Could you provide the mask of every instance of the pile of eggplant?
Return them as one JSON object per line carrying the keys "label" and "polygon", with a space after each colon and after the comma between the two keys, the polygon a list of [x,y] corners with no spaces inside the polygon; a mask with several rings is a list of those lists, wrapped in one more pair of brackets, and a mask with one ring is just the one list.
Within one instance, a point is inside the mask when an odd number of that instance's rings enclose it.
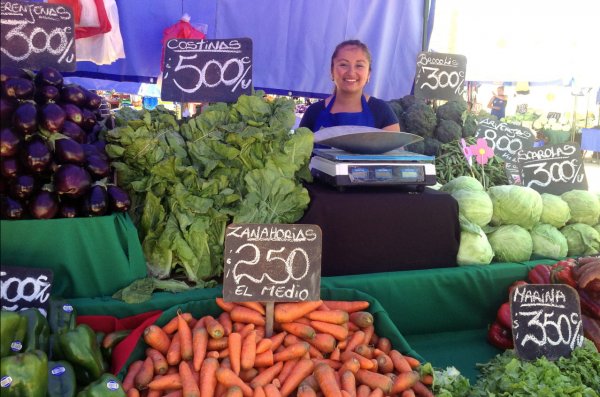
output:
{"label": "pile of eggplant", "polygon": [[98,216],[127,211],[130,205],[130,199],[127,193],[115,184],[109,160],[104,148],[105,142],[101,137],[108,120],[100,115],[101,96],[75,84],[64,84],[62,73],[51,67],[43,67],[37,73],[19,68],[1,67],[0,71],[1,103],[0,159],[1,163],[0,195],[1,219],[42,219]]}

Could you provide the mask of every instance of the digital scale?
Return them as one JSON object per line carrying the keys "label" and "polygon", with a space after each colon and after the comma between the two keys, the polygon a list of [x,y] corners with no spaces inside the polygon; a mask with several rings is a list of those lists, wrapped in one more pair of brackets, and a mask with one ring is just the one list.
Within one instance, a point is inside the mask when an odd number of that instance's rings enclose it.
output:
{"label": "digital scale", "polygon": [[380,129],[358,126],[337,126],[321,129],[315,135],[315,143],[319,145],[326,145],[332,148],[315,148],[309,166],[312,175],[316,178],[339,188],[350,186],[415,186],[419,192],[424,190],[425,186],[436,185],[435,157],[423,155],[404,150],[399,148],[424,139],[411,133],[385,131]]}

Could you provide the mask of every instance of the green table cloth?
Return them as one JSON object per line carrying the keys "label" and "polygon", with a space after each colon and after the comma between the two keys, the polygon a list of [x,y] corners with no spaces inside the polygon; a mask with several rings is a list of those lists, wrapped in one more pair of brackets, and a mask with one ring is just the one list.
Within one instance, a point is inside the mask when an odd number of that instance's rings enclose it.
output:
{"label": "green table cloth", "polygon": [[146,264],[135,226],[127,214],[119,213],[106,216],[85,218],[37,220],[1,220],[0,264],[8,266],[37,267],[52,269],[54,275],[52,294],[69,298],[87,298],[109,296],[137,279],[146,276]]}

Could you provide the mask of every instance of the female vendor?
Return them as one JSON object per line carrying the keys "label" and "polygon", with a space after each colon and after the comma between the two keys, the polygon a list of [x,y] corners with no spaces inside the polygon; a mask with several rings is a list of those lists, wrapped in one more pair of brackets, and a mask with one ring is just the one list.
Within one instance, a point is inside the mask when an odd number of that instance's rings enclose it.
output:
{"label": "female vendor", "polygon": [[309,106],[304,114],[299,126],[306,127],[315,132],[322,128],[344,125],[356,125],[372,127],[390,131],[400,131],[399,121],[392,109],[385,101],[365,94],[363,90],[370,78],[371,66],[371,55],[366,45],[358,40],[347,40],[337,45],[331,59],[331,78],[335,85],[333,95],[326,98]]}

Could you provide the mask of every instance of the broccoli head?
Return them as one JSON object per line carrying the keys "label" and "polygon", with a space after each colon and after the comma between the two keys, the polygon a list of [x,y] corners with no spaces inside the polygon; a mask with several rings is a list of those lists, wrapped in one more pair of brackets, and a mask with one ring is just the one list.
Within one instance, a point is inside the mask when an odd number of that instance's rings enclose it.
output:
{"label": "broccoli head", "polygon": [[461,99],[449,101],[442,105],[437,108],[436,112],[438,119],[447,120],[451,120],[462,126],[463,121],[463,115],[467,108],[467,103],[461,97]]}
{"label": "broccoli head", "polygon": [[444,143],[448,143],[452,141],[460,139],[462,136],[462,127],[457,123],[451,120],[445,120],[441,119],[435,129],[435,136],[440,142]]}
{"label": "broccoli head", "polygon": [[441,152],[441,148],[442,142],[434,138],[432,138],[428,137],[424,139],[424,149],[423,154],[430,156],[438,156]]}
{"label": "broccoli head", "polygon": [[402,106],[400,102],[400,100],[392,100],[387,102],[398,118],[400,121],[402,113],[404,112],[404,108]]}
{"label": "broccoli head", "polygon": [[405,111],[402,116],[402,125],[406,131],[423,137],[432,136],[437,122],[437,118],[432,108],[423,102],[416,102]]}
{"label": "broccoli head", "polygon": [[471,137],[476,135],[475,134],[477,129],[477,116],[471,113],[468,113],[463,123],[462,132],[462,137],[465,138]]}
{"label": "broccoli head", "polygon": [[407,109],[411,107],[413,104],[418,103],[424,103],[426,102],[422,99],[418,98],[413,95],[405,95],[405,96],[399,99],[401,105],[403,109]]}

